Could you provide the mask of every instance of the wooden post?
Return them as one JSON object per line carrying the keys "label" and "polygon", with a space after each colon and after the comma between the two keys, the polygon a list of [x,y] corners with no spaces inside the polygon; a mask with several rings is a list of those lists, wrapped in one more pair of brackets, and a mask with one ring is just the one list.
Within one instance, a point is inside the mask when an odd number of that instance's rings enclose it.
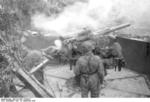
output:
{"label": "wooden post", "polygon": [[[39,97],[55,97],[52,95],[53,94],[49,92],[45,89],[47,88],[43,88],[45,87],[41,85],[36,79],[37,78],[34,78],[27,72],[20,68],[16,69],[18,70],[15,70],[17,73],[18,74],[27,82],[31,85],[32,89],[33,87],[36,92],[37,93],[41,96]],[[21,78],[19,77],[18,77],[19,79]]]}
{"label": "wooden post", "polygon": [[28,73],[32,74],[41,68],[43,67],[41,66],[43,66],[50,60],[46,59],[42,62],[42,63],[35,67],[31,69],[32,70]]}

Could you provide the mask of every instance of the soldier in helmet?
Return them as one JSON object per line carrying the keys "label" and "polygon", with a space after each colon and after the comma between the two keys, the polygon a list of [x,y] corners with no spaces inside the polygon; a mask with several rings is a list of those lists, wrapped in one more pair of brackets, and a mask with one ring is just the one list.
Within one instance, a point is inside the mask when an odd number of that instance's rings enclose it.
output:
{"label": "soldier in helmet", "polygon": [[74,69],[74,72],[76,76],[80,76],[80,80],[81,94],[82,97],[88,97],[88,93],[90,92],[91,93],[91,97],[99,97],[99,95],[100,89],[99,91],[100,84],[104,83],[103,82],[104,74],[104,69],[102,61],[100,57],[93,54],[92,51],[94,49],[93,45],[90,41],[86,41],[82,43],[82,45],[84,49],[85,54],[78,59],[76,63],[76,65]]}
{"label": "soldier in helmet", "polygon": [[121,46],[118,42],[116,37],[110,36],[109,36],[111,40],[110,44],[111,46],[112,52],[113,58],[114,56],[114,60],[115,72],[118,67],[118,71],[121,71],[122,67],[126,66],[125,65],[125,62],[122,51],[122,47]]}

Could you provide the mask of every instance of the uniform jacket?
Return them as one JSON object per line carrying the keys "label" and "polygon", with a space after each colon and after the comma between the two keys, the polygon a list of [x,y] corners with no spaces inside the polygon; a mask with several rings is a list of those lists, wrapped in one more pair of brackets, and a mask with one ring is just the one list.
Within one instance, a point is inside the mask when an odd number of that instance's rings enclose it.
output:
{"label": "uniform jacket", "polygon": [[97,73],[100,79],[103,80],[104,76],[104,69],[102,59],[98,56],[91,54],[93,53],[89,53],[81,57],[77,60],[75,69],[74,70],[75,75],[78,76],[84,74],[92,74]]}

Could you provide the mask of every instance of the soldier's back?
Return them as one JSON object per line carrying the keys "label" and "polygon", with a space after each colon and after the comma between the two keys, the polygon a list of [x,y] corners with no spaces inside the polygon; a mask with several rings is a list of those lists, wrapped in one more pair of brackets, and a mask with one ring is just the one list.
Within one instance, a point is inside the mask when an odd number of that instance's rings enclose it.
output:
{"label": "soldier's back", "polygon": [[91,73],[97,70],[99,66],[99,61],[100,63],[101,59],[99,56],[93,55],[87,55],[89,56],[85,55],[87,56],[83,56],[79,58],[79,62],[80,62],[81,69],[80,69],[82,73],[89,73],[90,70],[90,74]]}

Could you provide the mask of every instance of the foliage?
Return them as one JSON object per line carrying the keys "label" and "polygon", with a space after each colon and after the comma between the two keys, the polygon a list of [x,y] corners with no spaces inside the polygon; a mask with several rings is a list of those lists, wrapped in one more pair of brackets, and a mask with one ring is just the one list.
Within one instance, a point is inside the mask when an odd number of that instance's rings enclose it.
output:
{"label": "foliage", "polygon": [[44,9],[45,11],[44,10],[45,14],[50,15],[58,14],[62,12],[64,9],[66,7],[70,5],[72,5],[77,2],[87,2],[87,0],[44,0],[47,1],[46,4],[46,9]]}
{"label": "foliage", "polygon": [[[7,90],[9,94],[10,88],[10,87],[13,83],[13,77],[14,75],[12,70],[18,68],[22,68],[26,67],[30,68],[37,64],[38,63],[41,56],[40,54],[34,54],[30,56],[26,50],[24,50],[24,47],[21,41],[21,39],[24,35],[23,36],[23,31],[33,28],[31,26],[31,18],[34,14],[39,13],[43,13],[50,16],[55,15],[61,13],[66,6],[74,3],[77,1],[84,1],[86,0],[76,0],[76,1],[72,0],[0,0],[0,53],[2,60],[0,63],[0,88],[2,89],[4,88],[3,92],[4,91]],[[6,95],[2,95],[0,96],[4,96]],[[2,86],[5,86],[5,89],[4,87]]]}
{"label": "foliage", "polygon": [[[22,35],[18,32],[19,23],[18,25],[18,19],[15,13],[10,10],[9,12],[9,6],[7,6],[5,5],[7,0],[5,1],[3,1],[1,10],[0,11],[0,42],[1,40],[0,48],[1,60],[2,58],[1,65],[2,63],[1,67],[0,76],[0,81],[3,82],[4,85],[2,85],[1,83],[0,87],[5,89],[2,91],[8,90],[7,91],[2,93],[1,97],[2,96],[5,96],[7,94],[7,95],[8,98],[11,88],[9,87],[13,86],[13,77],[14,75],[12,70],[15,68],[18,68],[18,66],[22,66],[21,50],[21,46],[22,46],[19,39]],[[4,93],[7,93],[5,94],[3,94]],[[2,86],[6,86],[4,87]]]}

